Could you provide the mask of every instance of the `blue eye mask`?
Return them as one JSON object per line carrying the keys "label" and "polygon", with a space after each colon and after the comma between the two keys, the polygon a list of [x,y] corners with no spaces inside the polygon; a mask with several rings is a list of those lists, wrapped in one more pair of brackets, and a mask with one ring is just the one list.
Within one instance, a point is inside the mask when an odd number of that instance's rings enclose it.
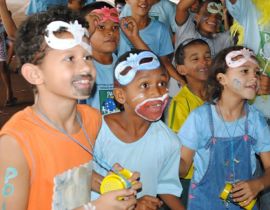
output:
{"label": "blue eye mask", "polygon": [[138,70],[139,71],[146,71],[153,70],[159,67],[160,67],[160,63],[156,55],[149,51],[143,51],[145,52],[141,52],[138,54],[134,54],[130,53],[126,60],[121,62],[116,66],[115,71],[115,77],[118,82],[122,85],[126,85],[130,83],[134,78]]}

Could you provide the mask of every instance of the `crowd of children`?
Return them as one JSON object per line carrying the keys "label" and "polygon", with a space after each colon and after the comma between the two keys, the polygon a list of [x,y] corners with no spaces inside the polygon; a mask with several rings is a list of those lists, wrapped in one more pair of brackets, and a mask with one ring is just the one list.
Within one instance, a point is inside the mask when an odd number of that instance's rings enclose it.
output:
{"label": "crowd of children", "polygon": [[[21,74],[35,89],[35,103],[16,114],[0,129],[0,206],[2,210],[11,209],[34,210],[38,209],[71,210],[159,210],[163,209],[180,210],[236,210],[240,209],[269,210],[270,168],[270,132],[269,115],[270,71],[269,54],[270,26],[269,21],[270,3],[266,0],[180,0],[177,4],[164,0],[137,0],[115,1],[113,6],[107,2],[90,0],[30,1],[27,19],[17,28],[9,13],[6,0],[0,0],[0,17],[7,36],[15,41],[14,49],[21,68]],[[128,187],[104,193],[102,187],[109,173],[120,177]],[[229,30],[233,18],[244,28],[244,46],[235,46]],[[0,37],[0,64],[8,58],[1,32]],[[178,83],[176,87],[178,94],[169,95],[171,77]],[[130,170],[130,176],[125,178],[121,171]],[[14,100],[11,87],[7,101]],[[111,183],[108,187],[117,187],[117,183]]]}

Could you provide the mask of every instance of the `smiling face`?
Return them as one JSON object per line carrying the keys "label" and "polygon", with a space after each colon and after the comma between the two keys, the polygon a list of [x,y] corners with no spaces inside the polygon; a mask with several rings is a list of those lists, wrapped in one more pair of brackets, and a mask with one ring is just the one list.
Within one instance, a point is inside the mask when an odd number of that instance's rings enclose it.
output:
{"label": "smiling face", "polygon": [[231,94],[238,97],[242,99],[246,99],[250,100],[254,98],[256,95],[259,85],[260,68],[259,68],[258,64],[255,63],[250,61],[246,61],[244,64],[238,67],[234,68],[228,68],[226,73],[224,74],[219,73],[216,78],[222,78],[222,80],[221,84],[223,85],[224,89],[222,94],[224,94],[224,92]]}
{"label": "smiling face", "polygon": [[222,22],[222,17],[220,13],[218,12],[219,10],[219,4],[212,4],[214,3],[210,1],[206,1],[200,9],[198,13],[196,14],[195,19],[198,29],[202,35],[206,36],[210,36],[218,32],[221,24]]}
{"label": "smiling face", "polygon": [[211,62],[211,53],[209,48],[207,44],[197,43],[184,47],[184,65],[177,66],[177,68],[180,74],[186,77],[189,82],[193,81],[195,82],[202,81],[206,81],[208,78],[209,73],[209,69]]}
{"label": "smiling face", "polygon": [[[89,97],[95,80],[96,75],[96,71],[90,53],[81,46],[77,45],[74,47],[69,49],[63,50],[59,50],[48,48],[45,56],[42,61],[37,67],[39,70],[40,76],[43,80],[37,86],[38,90],[42,92],[42,91],[65,98],[76,99],[85,99]],[[60,37],[64,39],[71,38],[73,36],[69,33],[63,32]],[[88,41],[85,36],[84,41]]]}
{"label": "smiling face", "polygon": [[126,111],[130,112],[148,121],[155,121],[160,119],[165,108],[168,100],[168,91],[167,86],[168,80],[168,76],[164,70],[161,67],[153,70],[143,71],[138,71],[135,77],[132,82],[125,86],[119,88],[122,93],[123,98],[120,101],[116,94],[116,100],[123,104]]}
{"label": "smiling face", "polygon": [[145,17],[143,16],[148,16],[149,11],[151,8],[151,1],[149,0],[127,0],[127,3],[130,5],[132,13],[132,16],[140,16]]}

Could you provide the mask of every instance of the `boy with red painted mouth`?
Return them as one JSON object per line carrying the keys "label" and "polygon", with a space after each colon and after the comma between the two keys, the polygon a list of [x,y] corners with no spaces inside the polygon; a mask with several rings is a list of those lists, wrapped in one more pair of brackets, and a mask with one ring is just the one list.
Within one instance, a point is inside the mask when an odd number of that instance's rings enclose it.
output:
{"label": "boy with red painted mouth", "polygon": [[[172,209],[179,210],[183,208],[178,197],[181,195],[182,187],[180,183],[178,174],[180,149],[180,142],[175,135],[160,119],[167,103],[168,99],[168,90],[167,85],[169,76],[156,55],[150,51],[142,50],[132,50],[122,55],[117,61],[114,73],[115,81],[114,95],[116,100],[123,106],[123,111],[107,115],[103,117],[102,127],[97,138],[94,151],[96,155],[102,157],[107,163],[118,161],[123,167],[141,172],[140,180],[143,184],[142,191],[138,193],[138,199],[136,209],[159,209],[162,203],[157,197],[158,196]],[[98,167],[96,169],[98,173],[105,174],[102,168]]]}

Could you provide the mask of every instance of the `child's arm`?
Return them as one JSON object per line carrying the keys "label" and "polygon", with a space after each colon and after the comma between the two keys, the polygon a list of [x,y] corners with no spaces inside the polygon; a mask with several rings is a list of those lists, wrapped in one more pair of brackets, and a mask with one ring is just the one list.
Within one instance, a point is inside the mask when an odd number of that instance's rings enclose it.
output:
{"label": "child's arm", "polygon": [[181,151],[180,169],[180,177],[185,177],[187,174],[189,170],[192,165],[194,154],[195,156],[195,151],[188,148],[184,146],[182,146]]}
{"label": "child's arm", "polygon": [[0,0],[0,15],[2,19],[3,24],[8,36],[14,38],[16,33],[17,28],[15,24],[15,23],[10,15],[7,7],[6,0]]}
{"label": "child's arm", "polygon": [[223,8],[223,16],[222,18],[224,22],[224,30],[226,31],[230,29],[228,14],[228,11],[226,5],[225,0],[221,0],[221,1]]}
{"label": "child's arm", "polygon": [[159,201],[161,200],[157,198],[149,195],[146,195],[142,197],[138,199],[137,198],[137,202],[135,210],[155,210],[159,209],[162,205],[162,201]]}
{"label": "child's arm", "polygon": [[266,76],[268,75],[263,75],[263,73],[260,77],[260,87],[258,93],[258,95],[269,95],[270,93],[270,77]]}
{"label": "child's arm", "polygon": [[175,20],[177,24],[178,25],[180,26],[184,24],[188,18],[189,16],[189,9],[196,0],[183,0],[179,1],[179,2],[176,7],[176,13]]}
{"label": "child's arm", "polygon": [[264,175],[256,179],[251,180],[247,181],[241,181],[234,185],[234,186],[231,192],[234,200],[237,202],[243,202],[244,200],[245,206],[249,204],[258,194],[261,191],[270,187],[270,152],[262,152],[261,154],[260,152],[260,157],[263,164],[265,170]]}
{"label": "child's arm", "polygon": [[180,198],[177,197],[173,195],[167,194],[160,194],[159,196],[164,202],[171,210],[185,210],[184,206],[181,203],[181,202]]}
{"label": "child's arm", "polygon": [[139,34],[139,30],[136,22],[133,17],[129,16],[127,17],[123,17],[120,21],[120,25],[121,29],[124,33],[126,36],[130,41],[134,47],[134,48],[144,50],[150,50],[150,49],[147,44],[145,44],[143,40],[141,38]]}
{"label": "child's arm", "polygon": [[5,135],[0,138],[0,190],[1,188],[0,195],[0,207],[2,210],[7,209],[26,210],[28,205],[28,197],[30,189],[30,174],[28,165],[25,157],[19,145],[15,139],[9,136]]}

